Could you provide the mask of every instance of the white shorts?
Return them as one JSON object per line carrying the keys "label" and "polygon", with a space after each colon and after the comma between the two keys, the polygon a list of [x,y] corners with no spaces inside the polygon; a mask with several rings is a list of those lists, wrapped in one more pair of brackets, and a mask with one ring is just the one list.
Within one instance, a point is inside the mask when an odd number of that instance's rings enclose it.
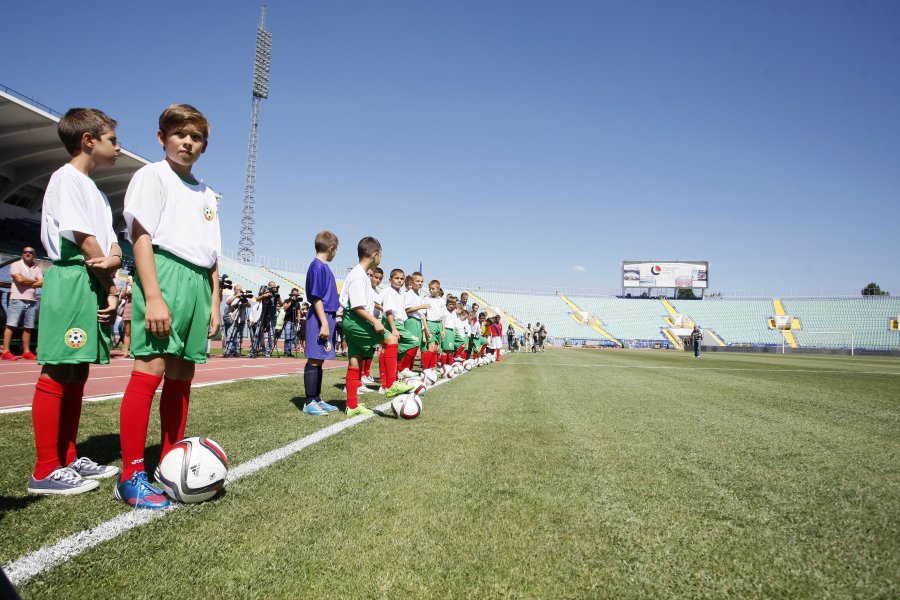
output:
{"label": "white shorts", "polygon": [[502,337],[498,336],[491,336],[489,344],[489,348],[493,350],[502,349],[503,345],[502,341]]}

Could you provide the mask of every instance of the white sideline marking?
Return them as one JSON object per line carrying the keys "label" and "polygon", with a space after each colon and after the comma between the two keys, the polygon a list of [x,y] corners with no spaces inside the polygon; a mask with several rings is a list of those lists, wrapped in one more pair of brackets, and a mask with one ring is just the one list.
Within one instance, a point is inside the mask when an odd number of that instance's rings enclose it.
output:
{"label": "white sideline marking", "polygon": [[[151,521],[165,516],[186,505],[174,503],[168,509],[158,510],[132,510],[91,528],[62,539],[50,546],[45,546],[6,565],[3,568],[11,582],[17,586],[24,584],[33,577],[44,572],[77,556],[91,548]],[[231,469],[226,480],[226,485],[230,485],[243,478],[301,451],[307,447],[333,436],[348,428],[363,422],[376,415],[360,415],[331,425],[280,448],[266,453]],[[374,408],[381,412],[390,407],[390,402],[386,402]],[[433,387],[449,383],[450,379],[440,379]],[[268,379],[268,377],[259,377],[255,379]],[[280,378],[286,375],[275,375]]]}
{"label": "white sideline marking", "polygon": [[[736,367],[716,367],[664,366],[629,365],[589,364],[567,363],[546,363],[542,362],[541,366],[569,367],[578,368],[621,369],[660,370],[707,371],[750,371],[762,373],[789,373],[793,372],[812,373],[851,374],[878,375],[887,375],[898,376],[900,372],[843,370],[829,369],[795,369],[773,368],[769,369]],[[526,367],[534,367],[534,363],[513,363],[505,362],[507,366]]]}
{"label": "white sideline marking", "polygon": [[[199,383],[190,385],[192,389],[234,383],[241,381],[258,380],[262,380],[286,377],[292,375],[296,375],[296,373],[289,373],[285,374],[277,374],[269,376],[259,376],[210,382]],[[90,397],[84,397],[83,402],[95,403],[123,397],[123,393],[116,394]],[[31,405],[27,406],[4,408],[0,409],[0,415],[5,414],[31,411]],[[34,385],[33,383],[27,385]]]}

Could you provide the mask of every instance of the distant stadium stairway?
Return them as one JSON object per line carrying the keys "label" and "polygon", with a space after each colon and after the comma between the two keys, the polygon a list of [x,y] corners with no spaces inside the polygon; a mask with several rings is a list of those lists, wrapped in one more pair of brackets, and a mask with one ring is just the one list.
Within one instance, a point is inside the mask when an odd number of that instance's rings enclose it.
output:
{"label": "distant stadium stairway", "polygon": [[[577,305],[564,295],[560,294],[559,298],[563,300],[573,311],[570,315],[576,322],[590,327],[620,347],[624,347],[623,343],[607,332],[596,322],[585,322],[580,319],[579,315],[585,312],[580,309]],[[599,319],[595,314],[594,316]]]}
{"label": "distant stadium stairway", "polygon": [[[796,339],[792,331],[784,329],[786,330],[781,330],[784,339],[791,348],[795,349],[799,347]],[[786,316],[787,314],[780,299],[775,298],[773,302],[774,309],[777,316]],[[791,329],[800,329],[800,320],[794,319],[791,325]],[[770,325],[774,328],[774,320]]]}

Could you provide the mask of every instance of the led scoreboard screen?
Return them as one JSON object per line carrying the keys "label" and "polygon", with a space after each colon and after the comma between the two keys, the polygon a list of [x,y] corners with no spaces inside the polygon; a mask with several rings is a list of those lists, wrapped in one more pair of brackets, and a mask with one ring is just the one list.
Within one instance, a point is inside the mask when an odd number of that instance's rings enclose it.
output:
{"label": "led scoreboard screen", "polygon": [[675,262],[623,261],[622,265],[623,287],[630,288],[707,288],[708,282],[708,261]]}

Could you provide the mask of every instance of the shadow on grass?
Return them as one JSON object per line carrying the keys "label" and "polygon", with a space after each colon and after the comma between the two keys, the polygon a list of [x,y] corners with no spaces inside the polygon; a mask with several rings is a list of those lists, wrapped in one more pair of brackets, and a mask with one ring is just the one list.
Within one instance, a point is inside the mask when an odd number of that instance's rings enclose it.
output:
{"label": "shadow on grass", "polygon": [[40,496],[36,495],[10,496],[0,495],[0,522],[6,516],[14,511],[22,510],[26,508],[31,504],[35,502],[44,499]]}
{"label": "shadow on grass", "polygon": [[89,437],[85,440],[77,443],[78,455],[88,457],[99,464],[108,464],[121,458],[120,445],[120,439],[118,434],[103,434]]}

